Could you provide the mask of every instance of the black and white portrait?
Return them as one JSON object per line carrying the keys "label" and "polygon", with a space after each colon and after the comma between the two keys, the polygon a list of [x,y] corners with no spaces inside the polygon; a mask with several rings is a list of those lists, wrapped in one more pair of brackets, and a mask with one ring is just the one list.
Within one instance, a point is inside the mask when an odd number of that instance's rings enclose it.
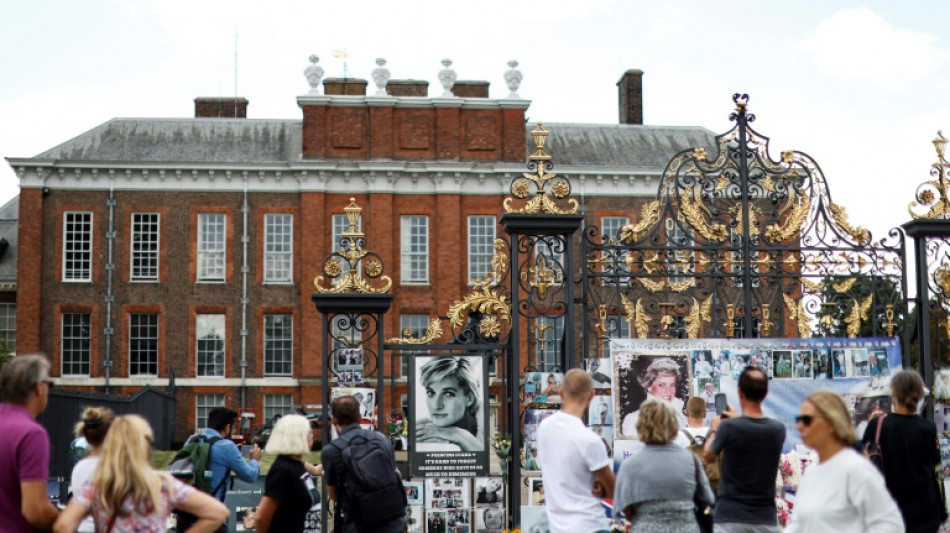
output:
{"label": "black and white portrait", "polygon": [[461,451],[475,452],[487,450],[487,432],[485,426],[486,391],[485,382],[485,358],[476,356],[444,356],[416,357],[414,372],[414,419],[410,426],[414,430],[416,452]]}
{"label": "black and white portrait", "polygon": [[591,358],[586,361],[587,365],[587,371],[594,383],[594,389],[610,389],[612,385],[612,367],[610,358]]}
{"label": "black and white portrait", "polygon": [[505,502],[504,487],[501,477],[479,477],[474,479],[475,507],[503,507]]}
{"label": "black and white portrait", "polygon": [[341,348],[336,351],[336,369],[338,372],[343,371],[363,370],[364,364],[362,347],[356,347],[354,348]]}
{"label": "black and white portrait", "polygon": [[620,419],[620,437],[637,438],[636,424],[639,417],[639,406],[649,399],[664,401],[674,406],[681,426],[686,426],[684,407],[690,395],[690,354],[685,352],[655,353],[625,353],[614,353],[617,385],[614,389],[616,396],[618,415]]}
{"label": "black and white portrait", "polygon": [[475,509],[476,522],[475,529],[477,533],[501,533],[505,528],[505,509],[502,507],[488,507],[481,509]]}

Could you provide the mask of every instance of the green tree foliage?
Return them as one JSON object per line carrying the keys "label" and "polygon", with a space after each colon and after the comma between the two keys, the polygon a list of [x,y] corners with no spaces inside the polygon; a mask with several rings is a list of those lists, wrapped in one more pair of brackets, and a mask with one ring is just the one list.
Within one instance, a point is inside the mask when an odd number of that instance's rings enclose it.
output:
{"label": "green tree foliage", "polygon": [[893,305],[894,335],[901,336],[906,318],[903,314],[903,296],[893,279],[875,276],[853,277],[825,277],[820,283],[820,297],[822,305],[817,313],[816,337],[849,337],[851,331],[856,330],[856,337],[876,337],[887,336],[887,304]]}

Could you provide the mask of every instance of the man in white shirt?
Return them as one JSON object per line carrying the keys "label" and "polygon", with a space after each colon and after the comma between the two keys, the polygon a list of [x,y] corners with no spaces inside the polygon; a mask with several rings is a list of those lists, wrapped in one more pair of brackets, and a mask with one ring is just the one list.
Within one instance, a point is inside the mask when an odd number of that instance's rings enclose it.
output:
{"label": "man in white shirt", "polygon": [[612,498],[615,479],[610,459],[601,438],[583,424],[582,418],[594,395],[593,382],[587,373],[579,369],[572,369],[565,374],[561,387],[563,400],[562,410],[542,420],[538,430],[538,445],[541,463],[547,466],[541,471],[546,497],[546,509],[551,533],[608,533],[608,523],[600,498]]}

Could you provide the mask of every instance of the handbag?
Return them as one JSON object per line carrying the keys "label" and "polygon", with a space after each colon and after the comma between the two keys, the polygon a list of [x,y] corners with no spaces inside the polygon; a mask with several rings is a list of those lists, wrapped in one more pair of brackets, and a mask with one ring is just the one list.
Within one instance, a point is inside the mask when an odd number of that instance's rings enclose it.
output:
{"label": "handbag", "polygon": [[711,506],[699,498],[700,480],[700,465],[697,457],[693,456],[695,473],[694,477],[696,484],[696,490],[693,497],[694,507],[694,514],[701,533],[713,533],[714,518]]}
{"label": "handbag", "polygon": [[880,439],[884,416],[879,416],[877,422],[874,441],[865,443],[863,450],[864,454],[869,460],[882,474],[884,473],[883,452],[880,443]]}

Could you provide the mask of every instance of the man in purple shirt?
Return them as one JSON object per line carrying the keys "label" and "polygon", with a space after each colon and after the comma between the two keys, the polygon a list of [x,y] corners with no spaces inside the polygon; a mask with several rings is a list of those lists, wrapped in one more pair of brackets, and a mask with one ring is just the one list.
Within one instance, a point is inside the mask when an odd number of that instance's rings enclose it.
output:
{"label": "man in purple shirt", "polygon": [[3,392],[3,401],[0,405],[0,450],[0,518],[0,533],[31,533],[35,531],[51,531],[53,523],[59,512],[48,498],[46,489],[49,465],[50,445],[47,431],[34,419],[46,409],[49,391],[53,383],[49,378],[49,361],[42,355],[17,356],[4,366],[0,378],[0,386]]}

